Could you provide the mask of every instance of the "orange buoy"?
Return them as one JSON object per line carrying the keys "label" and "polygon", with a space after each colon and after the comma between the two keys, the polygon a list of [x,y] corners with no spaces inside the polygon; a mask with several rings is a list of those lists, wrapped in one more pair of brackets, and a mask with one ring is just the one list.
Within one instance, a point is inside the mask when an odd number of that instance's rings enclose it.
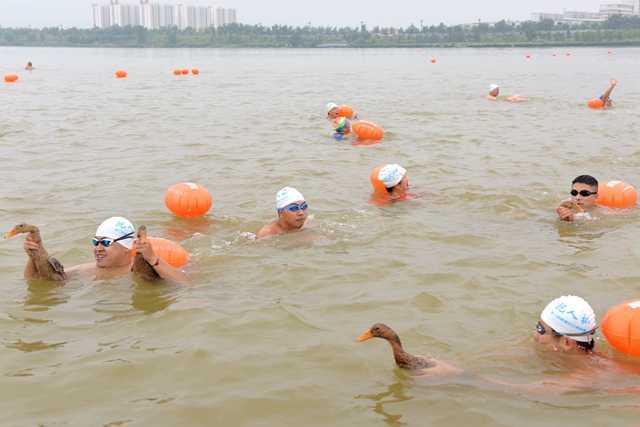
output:
{"label": "orange buoy", "polygon": [[338,108],[338,117],[344,117],[348,119],[353,119],[354,115],[354,111],[352,107],[348,105],[340,105]]}
{"label": "orange buoy", "polygon": [[604,103],[601,99],[597,98],[592,98],[594,99],[590,99],[587,104],[589,108],[594,109],[600,109],[604,108]]}
{"label": "orange buoy", "polygon": [[188,182],[176,184],[168,188],[165,195],[165,204],[170,211],[179,217],[186,218],[194,218],[203,216],[208,212],[212,205],[212,197],[207,189],[197,184]]}
{"label": "orange buoy", "polygon": [[174,69],[173,72],[174,75],[178,76],[182,74],[182,73],[181,69]]}
{"label": "orange buoy", "polygon": [[200,73],[199,69],[197,68],[193,68],[191,71],[193,75],[199,75]]}
{"label": "orange buoy", "polygon": [[[149,237],[148,240],[155,254],[164,261],[176,268],[184,267],[189,261],[190,255],[182,246],[175,242],[163,238]],[[132,248],[132,254],[135,255],[136,250],[135,241]]]}
{"label": "orange buoy", "polygon": [[128,74],[127,73],[126,71],[122,70],[117,70],[115,73],[115,77],[120,79],[122,78],[126,78]]}
{"label": "orange buoy", "polygon": [[631,355],[640,356],[640,300],[636,300],[617,305],[609,309],[602,320],[601,327],[603,333],[610,345],[619,351]]}
{"label": "orange buoy", "polygon": [[187,75],[189,74],[189,70],[187,69],[182,69],[181,72],[182,75]]}
{"label": "orange buoy", "polygon": [[15,74],[9,73],[11,74],[5,74],[4,79],[6,83],[12,83],[16,82],[19,78],[20,77],[16,74]]}
{"label": "orange buoy", "polygon": [[379,196],[382,195],[388,195],[387,189],[383,182],[379,178],[379,173],[383,166],[379,166],[374,168],[369,177],[374,190],[374,194]]}
{"label": "orange buoy", "polygon": [[598,196],[596,202],[599,205],[614,208],[631,208],[636,206],[637,202],[637,190],[631,185],[621,181],[610,181],[605,184],[599,184],[598,189]]}
{"label": "orange buoy", "polygon": [[352,123],[351,127],[353,133],[357,135],[359,139],[364,140],[380,140],[384,137],[384,132],[383,128],[376,124],[372,122],[362,120]]}

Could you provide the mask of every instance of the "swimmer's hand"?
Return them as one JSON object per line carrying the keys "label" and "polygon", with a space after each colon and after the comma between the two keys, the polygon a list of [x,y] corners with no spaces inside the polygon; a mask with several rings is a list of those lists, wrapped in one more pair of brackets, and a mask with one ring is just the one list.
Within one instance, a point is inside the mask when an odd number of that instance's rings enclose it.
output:
{"label": "swimmer's hand", "polygon": [[158,257],[153,250],[151,244],[148,239],[136,239],[136,253],[141,254],[146,261],[151,265],[155,265],[158,260]]}
{"label": "swimmer's hand", "polygon": [[609,84],[610,84],[611,87],[615,87],[617,84],[618,83],[616,79],[611,79]]}
{"label": "swimmer's hand", "polygon": [[31,236],[32,235],[27,235],[27,236],[24,241],[23,246],[24,249],[28,256],[31,252],[34,256],[39,256],[42,248],[41,242],[35,242]]}
{"label": "swimmer's hand", "polygon": [[564,221],[568,221],[569,222],[574,220],[574,213],[571,208],[570,208],[566,206],[565,207],[564,202],[556,209],[556,211],[560,219]]}

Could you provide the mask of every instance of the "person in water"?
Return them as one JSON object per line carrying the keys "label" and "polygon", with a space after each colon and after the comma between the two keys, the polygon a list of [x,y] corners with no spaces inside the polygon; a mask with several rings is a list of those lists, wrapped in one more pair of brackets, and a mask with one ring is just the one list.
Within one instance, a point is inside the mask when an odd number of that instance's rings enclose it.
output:
{"label": "person in water", "polygon": [[278,219],[262,227],[256,234],[256,239],[298,231],[302,229],[307,219],[307,212],[308,206],[302,194],[294,188],[290,187],[284,187],[276,193],[276,207]]}
{"label": "person in water", "polygon": [[[500,91],[500,87],[496,84],[491,84],[489,87],[489,92],[486,98],[492,101],[497,101]],[[527,99],[526,97],[519,95],[515,94],[510,96],[505,99],[510,102],[517,102],[526,101]]]}
{"label": "person in water", "polygon": [[383,166],[378,173],[378,178],[384,185],[391,201],[404,200],[407,196],[407,192],[409,188],[409,181],[406,169],[397,164],[388,164]]}
{"label": "person in water", "polygon": [[611,79],[607,88],[606,88],[604,93],[599,98],[603,103],[603,108],[610,108],[613,106],[613,102],[610,96],[617,84],[617,82],[615,79]]}
{"label": "person in water", "polygon": [[593,219],[594,212],[597,208],[596,204],[598,188],[598,181],[593,177],[589,175],[582,175],[575,178],[572,182],[572,187],[570,192],[571,198],[562,201],[556,210],[559,218],[564,221],[573,221],[578,220]]}
{"label": "person in water", "polygon": [[327,119],[330,123],[334,131],[334,139],[340,140],[348,136],[351,132],[351,120],[358,120],[358,113],[353,111],[353,115],[352,119],[347,118],[339,115],[340,108],[336,103],[331,102],[327,104]]}
{"label": "person in water", "polygon": [[568,353],[588,354],[592,352],[595,346],[594,335],[597,328],[596,316],[594,311],[587,301],[580,297],[570,295],[560,297],[553,300],[544,308],[536,325],[534,337],[537,344],[552,350]]}
{"label": "person in water", "polygon": [[26,70],[30,71],[34,69],[32,62],[29,61],[25,67],[25,71]]}
{"label": "person in water", "polygon": [[[131,222],[124,217],[111,217],[102,222],[96,231],[92,241],[95,262],[78,265],[64,269],[68,277],[91,277],[96,280],[111,279],[126,275],[131,271],[134,255],[131,250],[136,236],[136,232]],[[136,253],[142,254],[145,259],[155,270],[161,278],[183,283],[187,281],[187,277],[185,273],[171,266],[155,254],[149,242],[136,243]],[[26,252],[31,251],[37,251],[41,249],[41,243],[34,242],[28,236],[25,240],[23,246]],[[36,278],[36,273],[31,262],[27,261],[24,276],[28,279]]]}

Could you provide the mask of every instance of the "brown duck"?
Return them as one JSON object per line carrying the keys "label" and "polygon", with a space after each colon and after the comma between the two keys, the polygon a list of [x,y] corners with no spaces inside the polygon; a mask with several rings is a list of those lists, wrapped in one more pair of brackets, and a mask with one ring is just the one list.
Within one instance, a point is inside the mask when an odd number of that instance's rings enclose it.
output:
{"label": "brown duck", "polygon": [[3,235],[5,239],[11,238],[19,234],[29,233],[28,239],[40,245],[40,250],[27,250],[29,258],[37,277],[46,280],[62,281],[67,279],[67,275],[64,271],[63,265],[55,258],[49,256],[43,245],[39,230],[37,226],[22,223],[15,226]]}
{"label": "brown duck", "polygon": [[[142,254],[136,253],[133,263],[132,267],[132,271],[138,275],[145,280],[150,281],[155,281],[161,279],[160,275],[156,271],[151,264],[149,264]],[[146,226],[142,225],[138,228],[137,237],[137,242],[143,243],[147,240],[147,233]]]}
{"label": "brown duck", "polygon": [[362,342],[372,338],[382,338],[388,341],[391,346],[396,364],[399,368],[407,370],[414,376],[440,376],[457,374],[463,371],[449,364],[430,357],[409,354],[404,350],[399,337],[389,326],[381,323],[376,323],[357,338],[357,342]]}

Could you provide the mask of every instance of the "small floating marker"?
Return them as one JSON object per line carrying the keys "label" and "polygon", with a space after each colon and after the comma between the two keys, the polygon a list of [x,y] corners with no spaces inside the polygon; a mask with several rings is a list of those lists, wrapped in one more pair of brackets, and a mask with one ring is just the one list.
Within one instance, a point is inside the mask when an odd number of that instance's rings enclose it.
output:
{"label": "small floating marker", "polygon": [[8,83],[15,83],[19,78],[20,77],[16,74],[11,73],[9,74],[5,74],[4,79],[5,82]]}
{"label": "small floating marker", "polygon": [[115,73],[115,77],[119,79],[126,78],[128,74],[127,73],[126,71],[122,70],[117,70]]}

